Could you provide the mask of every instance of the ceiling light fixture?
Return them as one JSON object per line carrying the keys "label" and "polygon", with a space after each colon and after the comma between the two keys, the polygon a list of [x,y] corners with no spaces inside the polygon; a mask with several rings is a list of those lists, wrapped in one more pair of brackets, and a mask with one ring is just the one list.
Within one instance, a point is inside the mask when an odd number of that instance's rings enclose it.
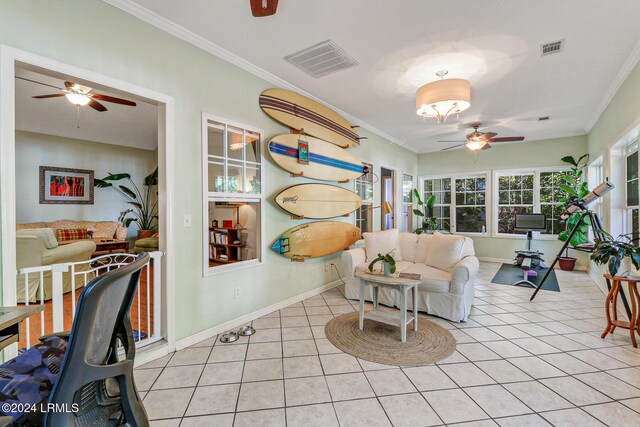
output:
{"label": "ceiling light fixture", "polygon": [[90,102],[91,98],[88,96],[84,94],[72,93],[68,93],[64,96],[73,104],[79,106],[84,106],[88,104]]}
{"label": "ceiling light fixture", "polygon": [[424,118],[435,118],[439,124],[443,123],[452,114],[458,114],[470,107],[470,85],[469,81],[462,79],[443,79],[448,71],[442,70],[435,74],[441,79],[427,84],[419,88],[416,94],[416,110],[418,115]]}
{"label": "ceiling light fixture", "polygon": [[473,151],[481,149],[485,146],[487,142],[483,140],[471,140],[466,143],[466,147]]}

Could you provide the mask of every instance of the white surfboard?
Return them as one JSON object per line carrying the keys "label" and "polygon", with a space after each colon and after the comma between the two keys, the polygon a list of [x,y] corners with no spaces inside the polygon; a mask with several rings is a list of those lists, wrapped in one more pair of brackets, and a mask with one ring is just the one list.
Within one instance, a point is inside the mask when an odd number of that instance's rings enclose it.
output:
{"label": "white surfboard", "polygon": [[342,187],[326,184],[319,184],[312,183],[308,184],[301,184],[289,187],[284,190],[275,197],[276,203],[283,209],[294,216],[313,219],[324,219],[347,215],[359,208],[362,204],[361,197],[355,193]]}

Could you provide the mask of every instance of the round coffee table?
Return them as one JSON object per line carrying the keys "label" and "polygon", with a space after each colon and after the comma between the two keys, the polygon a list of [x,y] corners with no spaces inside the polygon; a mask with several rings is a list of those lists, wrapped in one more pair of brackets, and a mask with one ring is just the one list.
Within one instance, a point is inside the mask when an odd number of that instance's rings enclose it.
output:
{"label": "round coffee table", "polygon": [[[381,274],[375,274],[367,271],[357,270],[354,275],[361,279],[359,294],[359,329],[363,331],[364,325],[364,318],[396,326],[400,326],[400,334],[401,342],[406,342],[406,328],[408,323],[414,321],[414,331],[418,330],[418,285],[423,280],[392,276],[385,276]],[[378,291],[379,287],[389,288],[398,291],[401,299],[400,304],[400,312],[398,316],[393,312],[378,310]],[[373,309],[365,314],[364,308],[365,298],[365,289],[367,285],[373,286]],[[407,318],[407,292],[413,288],[413,317]]]}

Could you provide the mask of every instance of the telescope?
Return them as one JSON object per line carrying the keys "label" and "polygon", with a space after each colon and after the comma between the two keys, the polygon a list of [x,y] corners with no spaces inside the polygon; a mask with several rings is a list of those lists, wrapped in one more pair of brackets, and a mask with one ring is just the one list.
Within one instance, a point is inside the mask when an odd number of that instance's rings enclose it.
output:
{"label": "telescope", "polygon": [[599,198],[602,197],[616,187],[609,182],[607,178],[606,180],[593,189],[591,192],[581,199],[576,199],[568,203],[568,206],[564,214],[561,215],[561,220],[565,220],[575,213],[578,212],[584,211],[588,205],[592,203]]}

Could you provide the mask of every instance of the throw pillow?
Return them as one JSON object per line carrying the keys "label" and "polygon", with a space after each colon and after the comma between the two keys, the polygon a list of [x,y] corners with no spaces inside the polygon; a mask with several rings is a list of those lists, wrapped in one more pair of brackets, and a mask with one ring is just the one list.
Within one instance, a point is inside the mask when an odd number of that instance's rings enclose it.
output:
{"label": "throw pillow", "polygon": [[376,258],[379,253],[384,255],[394,250],[393,258],[398,262],[403,260],[399,246],[398,235],[398,229],[392,229],[383,231],[368,233],[363,233],[363,237],[365,241],[365,248],[367,263]]}
{"label": "throw pillow", "polygon": [[399,234],[398,238],[399,240],[399,244],[400,254],[403,260],[411,262],[415,262],[416,253],[418,241],[418,235],[411,233],[404,232]]}
{"label": "throw pillow", "polygon": [[427,255],[428,251],[431,250],[433,235],[424,233],[419,235],[418,236],[417,244],[416,248],[415,263],[422,263],[422,264],[426,263]]}
{"label": "throw pillow", "polygon": [[451,273],[456,263],[462,259],[462,254],[465,241],[465,236],[447,235],[437,232],[433,234],[431,245],[432,249],[427,252],[426,265],[437,268]]}
{"label": "throw pillow", "polygon": [[56,238],[58,242],[75,240],[79,240],[90,239],[89,233],[88,233],[87,229],[56,229]]}
{"label": "throw pillow", "polygon": [[95,231],[93,237],[97,239],[97,238],[108,239],[113,239],[116,232],[117,226],[118,228],[118,223],[113,221],[105,221],[101,222],[96,222],[94,227]]}

